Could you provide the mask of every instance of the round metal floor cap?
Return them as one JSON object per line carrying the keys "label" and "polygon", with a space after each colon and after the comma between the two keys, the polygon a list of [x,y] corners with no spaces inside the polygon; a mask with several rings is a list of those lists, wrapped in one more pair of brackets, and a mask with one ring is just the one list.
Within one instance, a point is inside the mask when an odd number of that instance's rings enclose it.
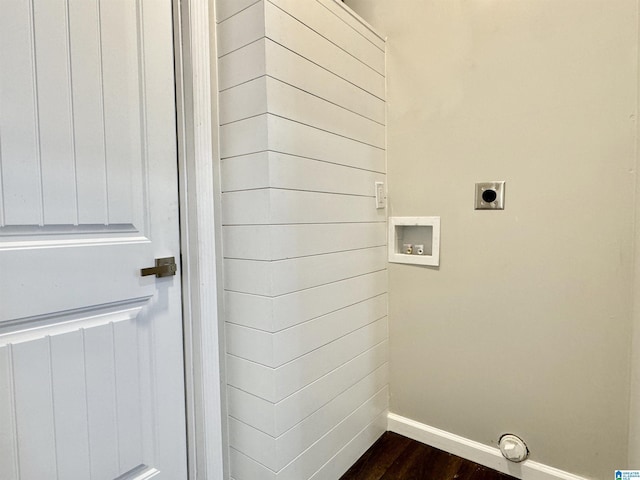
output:
{"label": "round metal floor cap", "polygon": [[513,462],[522,462],[528,457],[529,451],[524,441],[516,435],[510,434],[501,435],[499,442],[499,447],[502,454],[505,458]]}

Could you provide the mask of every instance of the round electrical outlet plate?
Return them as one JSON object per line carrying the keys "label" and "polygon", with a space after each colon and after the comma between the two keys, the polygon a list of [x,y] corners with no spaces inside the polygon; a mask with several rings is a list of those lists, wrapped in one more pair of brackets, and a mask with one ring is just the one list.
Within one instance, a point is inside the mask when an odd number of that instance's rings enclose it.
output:
{"label": "round electrical outlet plate", "polygon": [[499,447],[502,454],[507,460],[518,463],[523,461],[528,457],[529,451],[524,441],[516,435],[510,434],[504,434],[499,441]]}

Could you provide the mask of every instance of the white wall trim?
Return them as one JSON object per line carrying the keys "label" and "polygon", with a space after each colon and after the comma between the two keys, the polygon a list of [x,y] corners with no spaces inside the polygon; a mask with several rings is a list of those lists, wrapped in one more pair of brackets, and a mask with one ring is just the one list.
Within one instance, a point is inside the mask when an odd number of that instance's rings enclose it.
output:
{"label": "white wall trim", "polygon": [[503,457],[498,449],[412,420],[389,412],[388,419],[388,430],[429,445],[455,455],[459,456],[501,472],[525,480],[588,480],[584,478],[543,464],[528,460],[519,464],[511,463]]}
{"label": "white wall trim", "polygon": [[189,480],[220,480],[227,478],[226,437],[222,372],[220,350],[220,319],[219,240],[216,179],[214,171],[218,156],[217,127],[217,97],[210,94],[217,89],[215,70],[216,62],[210,52],[215,51],[215,24],[208,0],[173,1],[176,66],[176,86],[180,185],[184,334],[189,473]]}

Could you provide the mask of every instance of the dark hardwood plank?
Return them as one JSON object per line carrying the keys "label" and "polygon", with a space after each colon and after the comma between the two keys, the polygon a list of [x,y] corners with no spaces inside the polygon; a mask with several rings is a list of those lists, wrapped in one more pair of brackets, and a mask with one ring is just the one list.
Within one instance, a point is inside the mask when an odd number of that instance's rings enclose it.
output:
{"label": "dark hardwood plank", "polygon": [[432,447],[391,432],[386,432],[339,480],[516,480],[515,478],[501,473]]}
{"label": "dark hardwood plank", "polygon": [[398,478],[408,479],[408,480],[416,478],[416,465],[420,465],[423,461],[429,461],[430,452],[426,450],[424,445],[412,442],[404,451],[393,463],[386,471],[380,480],[390,480]]}
{"label": "dark hardwood plank", "polygon": [[413,441],[407,438],[392,432],[386,432],[378,440],[341,478],[341,480],[378,480],[382,477],[389,467]]}
{"label": "dark hardwood plank", "polygon": [[410,447],[413,451],[405,458],[399,458],[387,471],[381,480],[395,480],[399,479],[414,480],[421,480],[425,479],[436,480],[443,480],[451,477],[459,467],[448,456],[442,455],[437,451],[423,444],[417,442]]}
{"label": "dark hardwood plank", "polygon": [[461,463],[460,467],[456,473],[454,477],[456,480],[460,479],[479,480],[477,477],[480,468],[484,468],[472,462],[465,461]]}

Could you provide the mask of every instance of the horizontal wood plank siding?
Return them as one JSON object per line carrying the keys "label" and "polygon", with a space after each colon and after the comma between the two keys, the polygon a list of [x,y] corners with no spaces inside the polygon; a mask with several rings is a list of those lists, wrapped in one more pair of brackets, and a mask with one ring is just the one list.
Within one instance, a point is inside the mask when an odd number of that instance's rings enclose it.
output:
{"label": "horizontal wood plank siding", "polygon": [[387,357],[388,353],[388,342],[386,341],[375,346],[289,397],[277,403],[273,403],[261,398],[231,386],[229,388],[229,415],[255,427],[260,430],[273,436],[278,437],[321,408],[342,393],[362,382],[372,389],[371,394],[378,390],[372,388],[380,383],[388,381]]}
{"label": "horizontal wood plank siding", "polygon": [[217,53],[221,57],[264,37],[266,28],[265,19],[265,7],[264,0],[261,0],[236,14],[219,23],[217,27]]}
{"label": "horizontal wood plank siding", "polygon": [[[273,470],[244,454],[239,458],[234,459],[234,452],[239,452],[232,447],[231,471],[234,478],[245,480],[274,478],[280,480],[289,480],[310,479],[323,468],[327,468],[326,463],[336,455],[370,425],[385,414],[385,407],[375,396],[334,427],[331,431],[319,439],[310,447],[276,474]],[[384,428],[380,428],[379,436],[384,432]],[[377,437],[371,439],[373,444]],[[350,466],[346,464],[345,471]],[[339,478],[337,477],[324,477],[328,478]],[[382,426],[382,422],[377,424]]]}
{"label": "horizontal wood plank siding", "polygon": [[385,173],[386,169],[385,150],[306,125],[273,115],[266,114],[220,126],[221,155],[223,159],[267,151],[272,151],[349,166]]}
{"label": "horizontal wood plank siding", "polygon": [[386,269],[374,272],[276,297],[272,297],[228,291],[225,292],[225,318],[227,322],[258,329],[273,333],[313,319],[386,292],[388,283]]}
{"label": "horizontal wood plank siding", "polygon": [[367,398],[359,399],[353,396],[341,395],[334,400],[341,400],[342,404],[335,402],[332,409],[326,409],[324,418],[313,415],[278,438],[272,437],[246,424],[234,419],[230,420],[230,446],[242,452],[274,471],[279,471],[324,436],[331,433],[331,426],[338,424],[346,419],[348,415],[355,411],[372,409],[378,414],[385,410],[388,396],[388,387],[385,386],[372,397],[366,392]]}
{"label": "horizontal wood plank siding", "polygon": [[254,79],[266,75],[267,71],[265,45],[267,39],[264,37],[260,39],[240,48],[233,52],[218,59],[218,87],[220,92]]}
{"label": "horizontal wood plank siding", "polygon": [[386,218],[383,210],[376,210],[374,198],[355,195],[331,194],[298,190],[270,189],[264,189],[222,193],[222,221],[224,225],[271,224],[316,223],[359,222],[384,222]]}
{"label": "horizontal wood plank siding", "polygon": [[340,252],[386,245],[387,241],[386,223],[338,223],[316,224],[278,225],[251,225],[223,226],[223,240],[226,246],[225,253],[227,258],[271,261],[306,256]]}
{"label": "horizontal wood plank siding", "polygon": [[316,1],[302,2],[298,0],[268,0],[273,4],[337,46],[347,52],[382,76],[385,74],[385,58],[382,50],[359,33],[345,21],[336,21],[335,15],[321,3]]}
{"label": "horizontal wood plank siding", "polygon": [[225,20],[234,15],[242,11],[252,5],[259,2],[261,0],[216,0],[216,20],[218,23]]}
{"label": "horizontal wood plank siding", "polygon": [[271,402],[276,403],[337,368],[365,351],[372,345],[378,344],[388,337],[386,316],[305,354],[279,367],[274,368],[231,355],[227,355],[227,378],[229,384],[246,392]]}
{"label": "horizontal wood plank siding", "polygon": [[227,382],[232,477],[236,480],[285,479],[337,478],[382,432],[388,403],[387,370],[388,341],[386,249],[386,210],[376,208],[374,182],[386,182],[385,41],[340,2],[332,0],[217,0],[222,208]]}
{"label": "horizontal wood plank siding", "polygon": [[225,271],[224,288],[229,291],[274,297],[283,295],[379,271],[386,268],[386,246],[303,257],[275,261],[261,261],[238,259],[224,259],[224,265]]}
{"label": "horizontal wood plank siding", "polygon": [[220,121],[222,125],[267,113],[271,114],[379,148],[384,150],[384,125],[369,119],[340,106],[308,93],[271,77],[263,76],[224,91],[220,95]]}
{"label": "horizontal wood plank siding", "polygon": [[293,189],[317,192],[349,194],[374,197],[372,185],[376,182],[385,180],[385,174],[361,169],[274,152],[262,152],[254,154],[222,160],[221,165],[223,183],[222,188],[223,192],[269,188]]}
{"label": "horizontal wood plank siding", "polygon": [[317,1],[360,34],[383,51],[385,50],[386,46],[385,38],[377,31],[352,10],[341,8],[341,6],[336,4],[336,0],[319,0]]}
{"label": "horizontal wood plank siding", "polygon": [[[322,29],[320,25],[313,23],[314,30],[267,0],[265,0],[266,36],[275,42],[293,51],[326,69],[331,71],[362,89],[384,100],[385,88],[385,78],[383,74],[377,72],[363,60],[358,58],[327,38],[317,32]],[[384,54],[380,51],[380,56],[384,59]],[[320,23],[322,19],[314,19]]]}
{"label": "horizontal wood plank siding", "polygon": [[370,323],[372,318],[384,318],[387,313],[387,299],[386,294],[382,294],[325,315],[273,334],[265,331],[228,323],[226,327],[227,352],[232,355],[274,368],[278,367],[316,349],[321,347]]}
{"label": "horizontal wood plank siding", "polygon": [[265,37],[222,57],[219,61],[220,74],[219,79],[219,87],[222,92],[265,75],[276,79],[362,115],[381,124],[385,123],[385,101],[379,98],[353,84],[331,71]]}
{"label": "horizontal wood plank siding", "polygon": [[384,434],[387,428],[387,412],[383,412],[361,431],[347,444],[312,476],[309,480],[328,480],[339,479],[342,473],[346,472],[351,465],[379,438]]}

